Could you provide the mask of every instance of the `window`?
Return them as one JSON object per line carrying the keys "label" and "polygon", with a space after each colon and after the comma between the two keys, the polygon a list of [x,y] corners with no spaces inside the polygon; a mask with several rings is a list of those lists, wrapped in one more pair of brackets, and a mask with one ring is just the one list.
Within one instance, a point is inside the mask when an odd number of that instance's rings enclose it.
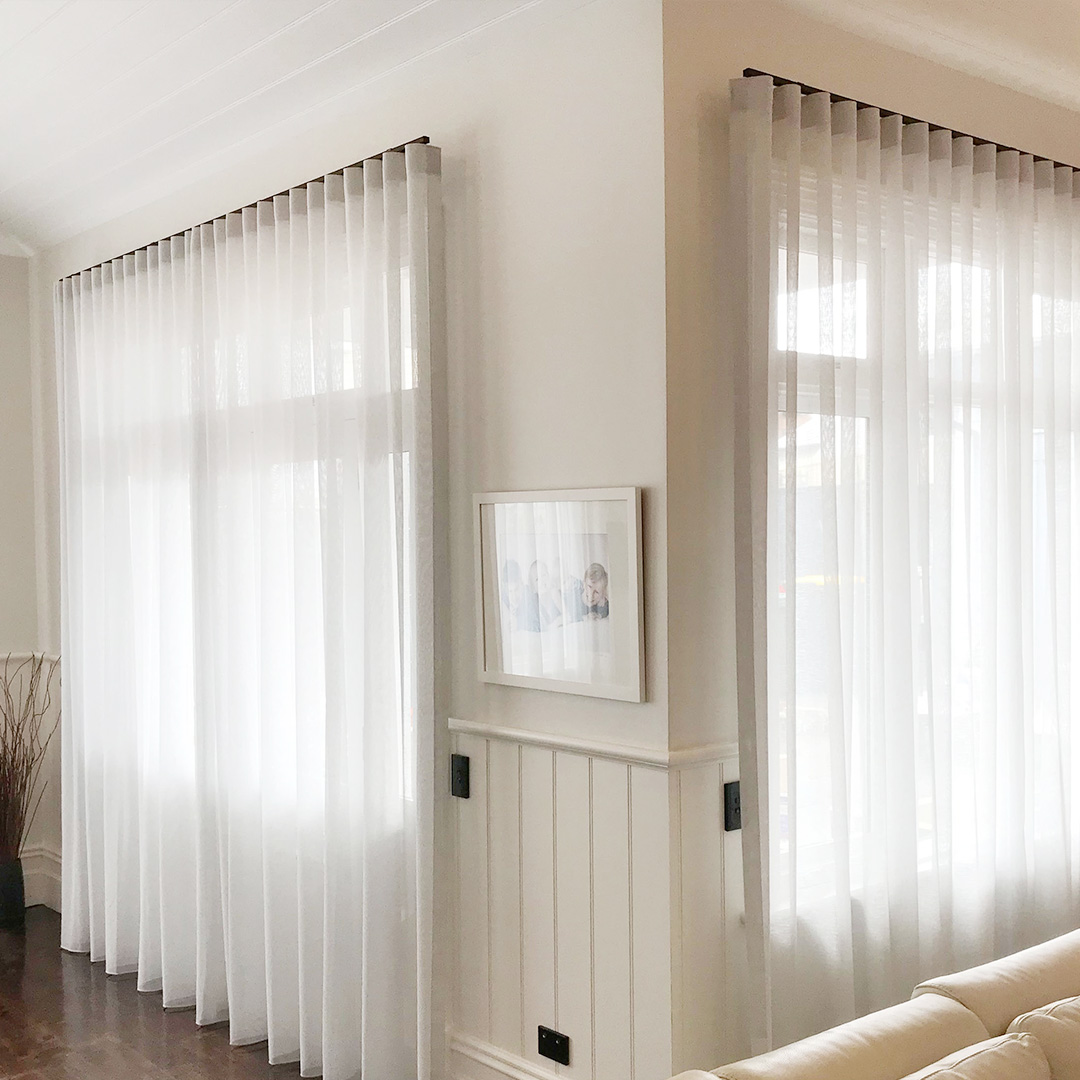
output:
{"label": "window", "polygon": [[766,555],[739,584],[762,599],[738,629],[742,658],[764,668],[764,697],[751,682],[740,685],[740,725],[764,753],[755,776],[761,813],[757,843],[751,831],[746,870],[762,883],[762,912],[748,912],[764,972],[755,996],[779,1043],[902,999],[922,976],[986,960],[1061,932],[1080,917],[1080,736],[1073,726],[1080,655],[1080,303],[1080,200],[1073,197],[1073,171],[949,133],[758,76],[735,84],[733,119],[737,208],[745,205],[746,351],[741,376],[751,409],[739,414],[741,477],[751,510],[737,518],[742,556]]}

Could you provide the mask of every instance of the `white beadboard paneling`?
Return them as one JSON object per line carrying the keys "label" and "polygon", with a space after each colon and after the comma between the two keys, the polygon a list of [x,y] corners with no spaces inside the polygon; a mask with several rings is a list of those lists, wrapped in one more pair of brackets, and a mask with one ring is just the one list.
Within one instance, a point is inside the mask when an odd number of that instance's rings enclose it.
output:
{"label": "white beadboard paneling", "polygon": [[457,751],[470,757],[470,799],[453,799],[457,817],[457,896],[456,911],[458,978],[454,1017],[458,1028],[486,1040],[489,1034],[490,1008],[488,944],[489,940],[489,874],[487,780],[487,741],[469,736],[460,736],[457,741]]}
{"label": "white beadboard paneling", "polygon": [[455,1035],[450,1038],[450,1075],[453,1080],[556,1080],[561,1067],[550,1062],[540,1065],[527,1061],[496,1046],[468,1036]]}
{"label": "white beadboard paneling", "polygon": [[488,771],[489,919],[490,1042],[519,1056],[524,1052],[522,1024],[523,994],[522,969],[522,907],[520,833],[520,809],[522,793],[520,766],[521,747],[513,743],[492,741],[488,744]]}
{"label": "white beadboard paneling", "polygon": [[[522,892],[522,930],[523,1040],[526,1059],[538,1063],[547,1062],[537,1052],[537,1025],[554,1026],[557,1013],[554,796],[554,752],[545,749],[521,746],[521,824],[520,837]],[[498,858],[499,854],[492,851],[491,858]]]}
{"label": "white beadboard paneling", "polygon": [[25,43],[26,38],[52,19],[70,0],[6,0],[4,7],[4,32],[0,40],[0,63],[9,61],[13,52]]}
{"label": "white beadboard paneling", "polygon": [[[605,745],[588,749],[553,735],[536,742],[528,735],[454,721],[455,749],[472,757],[473,797],[458,813],[458,882],[459,926],[456,1022],[451,1037],[452,1072],[461,1080],[487,1080],[494,1075],[522,1080],[560,1075],[591,1080],[663,1080],[679,1067],[711,1066],[742,1056],[742,1002],[735,983],[746,976],[740,916],[739,834],[722,832],[723,780],[737,778],[737,761],[719,759],[713,747],[672,754],[669,766],[633,759],[634,748]],[[536,1025],[555,1026],[571,1038],[571,1065],[566,1069],[538,1056]]]}
{"label": "white beadboard paneling", "polygon": [[635,768],[631,770],[629,800],[631,860],[631,908],[633,963],[631,992],[632,1001],[633,1080],[659,1080],[672,1074],[671,1005],[669,831],[668,774],[658,770]]}
{"label": "white beadboard paneling", "polygon": [[562,1073],[582,1080],[590,1080],[593,1075],[593,1007],[592,984],[593,962],[592,909],[592,805],[589,758],[561,751],[555,755],[556,781],[556,844],[557,1010],[554,1027],[571,1038],[571,1063]]}
{"label": "white beadboard paneling", "polygon": [[677,786],[680,844],[679,873],[681,955],[678,962],[680,1000],[675,1069],[722,1061],[727,1001],[725,954],[722,770],[720,763],[679,771],[673,780]]}
{"label": "white beadboard paneling", "polygon": [[[52,80],[63,81],[67,72],[79,62],[80,56],[114,33],[134,16],[142,5],[141,0],[82,0],[77,4],[68,3],[37,23],[30,32],[0,55],[0,87],[6,107],[16,110],[26,104],[26,92],[29,87],[47,88]],[[0,6],[0,19],[4,20],[4,32],[0,42],[8,42],[6,22],[9,10],[18,17],[18,10],[5,3]],[[77,92],[69,100],[77,100]]]}
{"label": "white beadboard paneling", "polygon": [[593,973],[595,1074],[599,1078],[632,1078],[632,1071],[631,1008],[631,973],[629,783],[630,766],[602,759],[591,761],[593,804],[593,922],[594,956]]}

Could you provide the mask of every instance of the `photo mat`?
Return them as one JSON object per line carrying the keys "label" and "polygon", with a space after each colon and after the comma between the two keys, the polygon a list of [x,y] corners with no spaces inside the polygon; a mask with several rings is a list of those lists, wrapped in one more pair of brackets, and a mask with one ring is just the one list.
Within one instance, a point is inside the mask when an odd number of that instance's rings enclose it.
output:
{"label": "photo mat", "polygon": [[642,700],[641,571],[640,562],[640,495],[636,488],[577,492],[499,493],[477,496],[478,574],[480,585],[481,675],[487,681],[637,701]]}

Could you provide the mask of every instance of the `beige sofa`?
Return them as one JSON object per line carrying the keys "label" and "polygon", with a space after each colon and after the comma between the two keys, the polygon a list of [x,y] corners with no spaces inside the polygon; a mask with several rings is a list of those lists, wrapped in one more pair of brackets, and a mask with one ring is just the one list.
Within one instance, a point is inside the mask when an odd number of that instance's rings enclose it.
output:
{"label": "beige sofa", "polygon": [[681,1074],[676,1080],[877,1080],[973,1078],[999,1080],[1080,1080],[1080,999],[1080,967],[1080,930],[987,964],[920,984],[909,1000],[774,1051],[708,1072],[693,1071]]}

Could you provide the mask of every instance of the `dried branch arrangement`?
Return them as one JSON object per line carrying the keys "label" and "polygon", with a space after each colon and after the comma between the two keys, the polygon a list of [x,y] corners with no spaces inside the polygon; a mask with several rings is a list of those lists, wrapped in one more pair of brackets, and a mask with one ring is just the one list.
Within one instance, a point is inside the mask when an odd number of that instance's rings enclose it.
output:
{"label": "dried branch arrangement", "polygon": [[36,814],[45,786],[38,783],[47,748],[59,722],[59,708],[50,724],[54,695],[59,689],[59,661],[36,654],[16,661],[10,654],[0,668],[0,864],[18,859],[23,839]]}

